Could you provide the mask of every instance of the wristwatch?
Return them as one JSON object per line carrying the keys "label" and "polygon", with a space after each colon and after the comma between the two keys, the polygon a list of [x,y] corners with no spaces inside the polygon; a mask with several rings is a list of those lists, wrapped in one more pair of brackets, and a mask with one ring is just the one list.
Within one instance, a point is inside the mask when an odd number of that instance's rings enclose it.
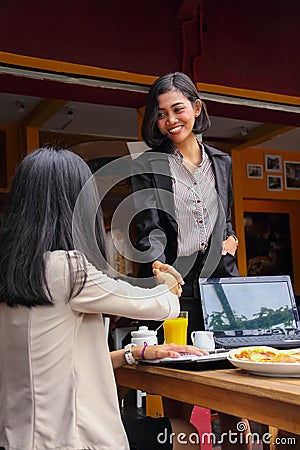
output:
{"label": "wristwatch", "polygon": [[235,235],[230,235],[228,236],[227,237],[227,238],[231,237],[235,240],[237,247],[239,242],[238,239]]}
{"label": "wristwatch", "polygon": [[135,344],[130,343],[126,345],[124,349],[124,356],[127,363],[127,364],[132,365],[137,365],[138,363],[138,361],[136,361],[132,353],[132,350],[131,350],[133,346],[136,346],[136,344]]}

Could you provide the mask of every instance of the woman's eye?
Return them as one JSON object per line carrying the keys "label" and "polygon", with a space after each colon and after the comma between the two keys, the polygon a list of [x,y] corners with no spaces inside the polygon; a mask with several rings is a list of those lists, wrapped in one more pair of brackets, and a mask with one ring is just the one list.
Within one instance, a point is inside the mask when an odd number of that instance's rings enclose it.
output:
{"label": "woman's eye", "polygon": [[184,110],[184,107],[178,107],[177,108],[176,107],[174,111],[176,112],[174,113],[179,113]]}
{"label": "woman's eye", "polygon": [[159,112],[158,115],[158,119],[162,118],[166,116],[166,113],[162,112]]}

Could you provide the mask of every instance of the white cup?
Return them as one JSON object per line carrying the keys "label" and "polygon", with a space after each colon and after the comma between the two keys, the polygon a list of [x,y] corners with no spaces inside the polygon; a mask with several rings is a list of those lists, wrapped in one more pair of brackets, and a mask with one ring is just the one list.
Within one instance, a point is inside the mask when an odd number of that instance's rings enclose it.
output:
{"label": "white cup", "polygon": [[209,331],[193,331],[191,334],[191,338],[194,346],[200,348],[202,348],[208,351],[211,351],[215,349],[214,333]]}
{"label": "white cup", "polygon": [[157,345],[158,341],[157,340],[157,334],[156,330],[149,330],[147,326],[140,326],[138,330],[134,331],[131,332],[131,343],[137,345],[144,345],[145,342],[149,345]]}

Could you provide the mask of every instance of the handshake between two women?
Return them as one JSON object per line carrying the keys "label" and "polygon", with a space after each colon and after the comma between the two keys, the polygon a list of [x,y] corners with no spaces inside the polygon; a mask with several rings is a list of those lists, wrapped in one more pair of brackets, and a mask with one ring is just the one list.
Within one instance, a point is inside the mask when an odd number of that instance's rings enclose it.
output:
{"label": "handshake between two women", "polygon": [[172,266],[168,264],[163,263],[157,260],[157,261],[153,262],[152,267],[153,272],[157,284],[163,284],[167,285],[170,291],[179,297],[181,296],[182,292],[182,288],[184,281],[180,273]]}

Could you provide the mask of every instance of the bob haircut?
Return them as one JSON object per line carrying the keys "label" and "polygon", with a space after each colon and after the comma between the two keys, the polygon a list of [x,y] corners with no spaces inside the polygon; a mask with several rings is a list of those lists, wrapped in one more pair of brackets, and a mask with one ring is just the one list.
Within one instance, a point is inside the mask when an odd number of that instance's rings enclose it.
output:
{"label": "bob haircut", "polygon": [[[48,305],[53,303],[47,284],[46,277],[45,257],[47,252],[58,250],[65,250],[69,268],[70,298],[74,291],[78,294],[84,285],[86,278],[84,259],[79,249],[74,247],[73,239],[74,233],[73,213],[78,197],[84,186],[90,186],[87,190],[84,201],[88,203],[86,208],[93,208],[96,212],[93,223],[88,224],[83,220],[76,224],[83,234],[94,233],[98,247],[102,255],[106,258],[103,220],[99,201],[97,188],[94,182],[86,184],[91,178],[92,174],[88,166],[81,157],[70,151],[61,148],[43,147],[27,155],[19,165],[14,178],[8,200],[7,209],[0,231],[0,301],[12,307],[19,305],[30,307],[38,305]],[[76,254],[77,268],[73,269],[68,251],[77,250]],[[99,267],[99,261],[90,262]],[[95,246],[88,256],[96,252]],[[84,211],[81,216],[85,217]]]}
{"label": "bob haircut", "polygon": [[201,114],[195,118],[193,130],[194,134],[199,134],[205,131],[211,124],[207,111],[206,106],[199,96],[199,93],[191,79],[183,73],[179,72],[167,74],[157,79],[150,88],[147,98],[145,112],[142,127],[142,136],[147,145],[152,148],[158,147],[167,142],[168,138],[161,133],[157,125],[158,111],[159,106],[158,101],[159,96],[174,89],[182,93],[193,105],[198,98],[201,102],[202,106]]}

